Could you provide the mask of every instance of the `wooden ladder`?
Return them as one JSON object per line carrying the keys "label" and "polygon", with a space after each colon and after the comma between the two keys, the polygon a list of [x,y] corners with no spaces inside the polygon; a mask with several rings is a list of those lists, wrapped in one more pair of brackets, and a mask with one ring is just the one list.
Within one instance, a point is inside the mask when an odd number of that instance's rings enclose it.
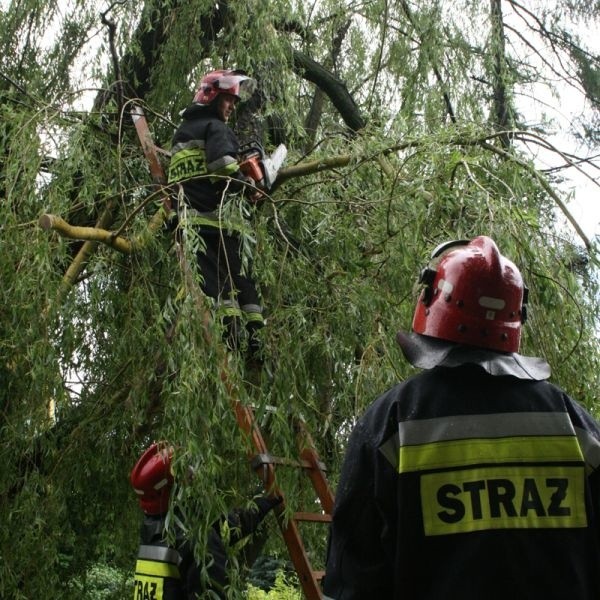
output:
{"label": "wooden ladder", "polygon": [[[276,511],[277,520],[305,596],[307,600],[320,600],[322,596],[320,582],[325,572],[314,570],[304,546],[300,532],[299,522],[312,522],[329,523],[333,512],[334,496],[327,479],[325,467],[320,460],[312,438],[302,420],[296,418],[294,425],[296,431],[299,451],[299,456],[297,460],[275,457],[271,455],[254,415],[253,409],[237,400],[233,400],[233,405],[239,427],[248,437],[256,454],[250,453],[251,466],[261,480],[267,493],[281,497],[283,501]],[[294,512],[290,518],[286,512],[286,497],[278,487],[275,480],[276,465],[300,468],[307,474],[315,491],[321,506],[321,512]]]}
{"label": "wooden ladder", "polygon": [[[237,396],[234,386],[229,382],[227,363],[225,359],[221,372],[221,378],[229,391],[233,410],[240,430],[247,436],[253,449],[249,452],[252,468],[260,478],[266,493],[282,497],[282,503],[277,507],[275,512],[282,535],[305,596],[307,600],[321,600],[323,596],[320,585],[324,572],[313,569],[300,534],[299,523],[304,522],[330,523],[334,504],[334,495],[327,480],[325,467],[320,460],[313,440],[304,422],[298,418],[293,421],[298,441],[299,455],[297,460],[279,458],[271,455],[251,407],[242,403]],[[321,506],[321,512],[294,512],[290,518],[286,509],[286,497],[276,484],[275,473],[276,465],[300,468],[308,475]],[[133,105],[131,115],[144,154],[148,162],[153,182],[158,188],[166,185],[166,179],[159,155],[160,151],[154,142],[142,106]],[[171,201],[167,190],[162,197],[163,207],[167,215],[171,210]]]}

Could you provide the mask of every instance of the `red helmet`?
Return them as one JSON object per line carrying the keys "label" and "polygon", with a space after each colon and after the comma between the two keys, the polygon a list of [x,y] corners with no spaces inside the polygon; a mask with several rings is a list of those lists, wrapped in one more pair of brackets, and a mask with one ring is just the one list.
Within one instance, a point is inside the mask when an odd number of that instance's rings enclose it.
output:
{"label": "red helmet", "polygon": [[419,282],[425,285],[416,307],[412,327],[414,332],[440,339],[505,352],[518,352],[522,325],[526,317],[527,290],[524,286],[520,272],[513,262],[501,255],[494,241],[484,235],[469,241],[454,241],[438,246],[432,254],[432,259],[440,257],[435,268],[428,267],[422,271]]}
{"label": "red helmet", "polygon": [[209,105],[220,94],[227,94],[235,96],[239,100],[246,100],[252,95],[256,88],[256,83],[255,79],[248,77],[244,71],[234,70],[217,70],[207,74],[202,78],[194,97],[193,102],[202,105]]}
{"label": "red helmet", "polygon": [[141,508],[148,514],[161,514],[167,512],[170,492],[174,481],[171,469],[173,450],[166,442],[158,442],[151,445],[138,460],[130,475],[130,481],[138,497]]}

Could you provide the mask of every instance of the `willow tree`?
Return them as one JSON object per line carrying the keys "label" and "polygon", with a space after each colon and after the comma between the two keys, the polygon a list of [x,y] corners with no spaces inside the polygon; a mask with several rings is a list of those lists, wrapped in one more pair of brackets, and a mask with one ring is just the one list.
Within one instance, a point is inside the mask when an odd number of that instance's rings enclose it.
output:
{"label": "willow tree", "polygon": [[[525,328],[523,352],[546,356],[553,369],[553,379],[594,410],[598,401],[596,246],[571,219],[556,175],[535,168],[534,148],[550,148],[540,121],[530,130],[531,117],[517,99],[532,84],[574,84],[595,101],[580,122],[593,131],[598,59],[555,15],[581,18],[564,4],[527,10],[515,2],[351,2],[155,0],[106,4],[79,0],[60,12],[53,1],[14,1],[0,10],[0,188],[2,196],[1,454],[0,596],[8,598],[35,598],[51,589],[59,598],[81,597],[90,564],[104,562],[127,571],[134,563],[139,513],[126,477],[138,453],[153,439],[170,439],[177,447],[177,473],[195,465],[198,477],[175,493],[177,505],[187,516],[191,535],[201,541],[210,525],[226,507],[246,502],[257,485],[246,461],[247,442],[237,428],[230,404],[232,394],[269,416],[268,432],[274,455],[294,455],[293,417],[305,419],[334,481],[350,424],[378,393],[411,373],[392,342],[396,329],[409,326],[415,299],[415,278],[435,243],[487,233],[522,269],[530,289],[531,317]],[[289,159],[269,200],[252,214],[256,235],[246,241],[269,315],[264,337],[268,365],[260,378],[251,377],[233,355],[224,382],[218,329],[190,271],[169,230],[160,226],[162,193],[153,183],[129,115],[134,104],[145,107],[156,142],[167,151],[173,130],[201,72],[226,65],[246,69],[258,77],[261,92],[239,110],[237,126],[241,138],[258,137],[267,149],[284,140]],[[293,510],[311,505],[310,487],[293,471],[279,470],[278,480]],[[324,530],[307,533],[315,565],[323,562]],[[565,169],[594,164],[563,151]],[[266,550],[285,555],[275,532]]]}

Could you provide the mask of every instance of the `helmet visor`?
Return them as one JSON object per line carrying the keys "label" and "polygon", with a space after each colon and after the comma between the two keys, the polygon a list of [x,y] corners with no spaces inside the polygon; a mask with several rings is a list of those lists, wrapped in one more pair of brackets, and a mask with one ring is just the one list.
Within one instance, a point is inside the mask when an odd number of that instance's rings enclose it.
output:
{"label": "helmet visor", "polygon": [[227,76],[220,77],[218,81],[218,88],[226,93],[230,93],[239,97],[241,101],[245,101],[249,99],[256,89],[256,80],[249,77],[237,75],[225,75]]}

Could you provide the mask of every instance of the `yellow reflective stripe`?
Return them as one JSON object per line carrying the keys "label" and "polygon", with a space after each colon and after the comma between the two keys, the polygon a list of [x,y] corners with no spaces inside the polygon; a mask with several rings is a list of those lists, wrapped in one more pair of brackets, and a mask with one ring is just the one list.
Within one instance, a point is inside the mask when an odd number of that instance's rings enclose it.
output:
{"label": "yellow reflective stripe", "polygon": [[183,207],[179,214],[179,220],[181,225],[198,226],[208,226],[216,229],[220,229],[242,233],[251,234],[251,228],[247,222],[243,218],[226,221],[218,211],[201,212],[191,208]]}
{"label": "yellow reflective stripe", "polygon": [[136,563],[136,574],[151,576],[164,577],[179,579],[180,577],[179,569],[174,564],[138,559]]}
{"label": "yellow reflective stripe", "polygon": [[255,313],[245,312],[244,310],[244,315],[245,315],[248,322],[251,322],[264,323],[264,321],[263,317],[261,313]]}
{"label": "yellow reflective stripe", "polygon": [[583,466],[536,466],[524,465],[480,468],[424,474],[421,478],[420,491],[424,530],[427,536],[444,535],[494,529],[571,528],[587,527],[587,517],[585,507],[585,479]]}
{"label": "yellow reflective stripe", "polygon": [[438,442],[413,446],[403,446],[399,448],[398,473],[465,466],[489,462],[502,463],[515,462],[519,463],[530,462],[583,461],[582,452],[575,436],[537,436],[533,437],[512,437],[496,439],[466,439]]}
{"label": "yellow reflective stripe", "polygon": [[249,233],[251,229],[243,224],[237,224],[227,223],[224,221],[218,221],[209,218],[197,216],[190,217],[185,217],[182,224],[193,226],[207,226],[219,229],[241,233]]}
{"label": "yellow reflective stripe", "polygon": [[239,170],[236,162],[235,164],[222,168],[216,171],[210,173],[209,178],[211,183],[215,184],[223,180],[223,177],[230,177]]}
{"label": "yellow reflective stripe", "polygon": [[241,317],[242,313],[240,309],[239,308],[231,307],[218,307],[218,314],[223,317],[228,317],[226,316],[235,317]]}

